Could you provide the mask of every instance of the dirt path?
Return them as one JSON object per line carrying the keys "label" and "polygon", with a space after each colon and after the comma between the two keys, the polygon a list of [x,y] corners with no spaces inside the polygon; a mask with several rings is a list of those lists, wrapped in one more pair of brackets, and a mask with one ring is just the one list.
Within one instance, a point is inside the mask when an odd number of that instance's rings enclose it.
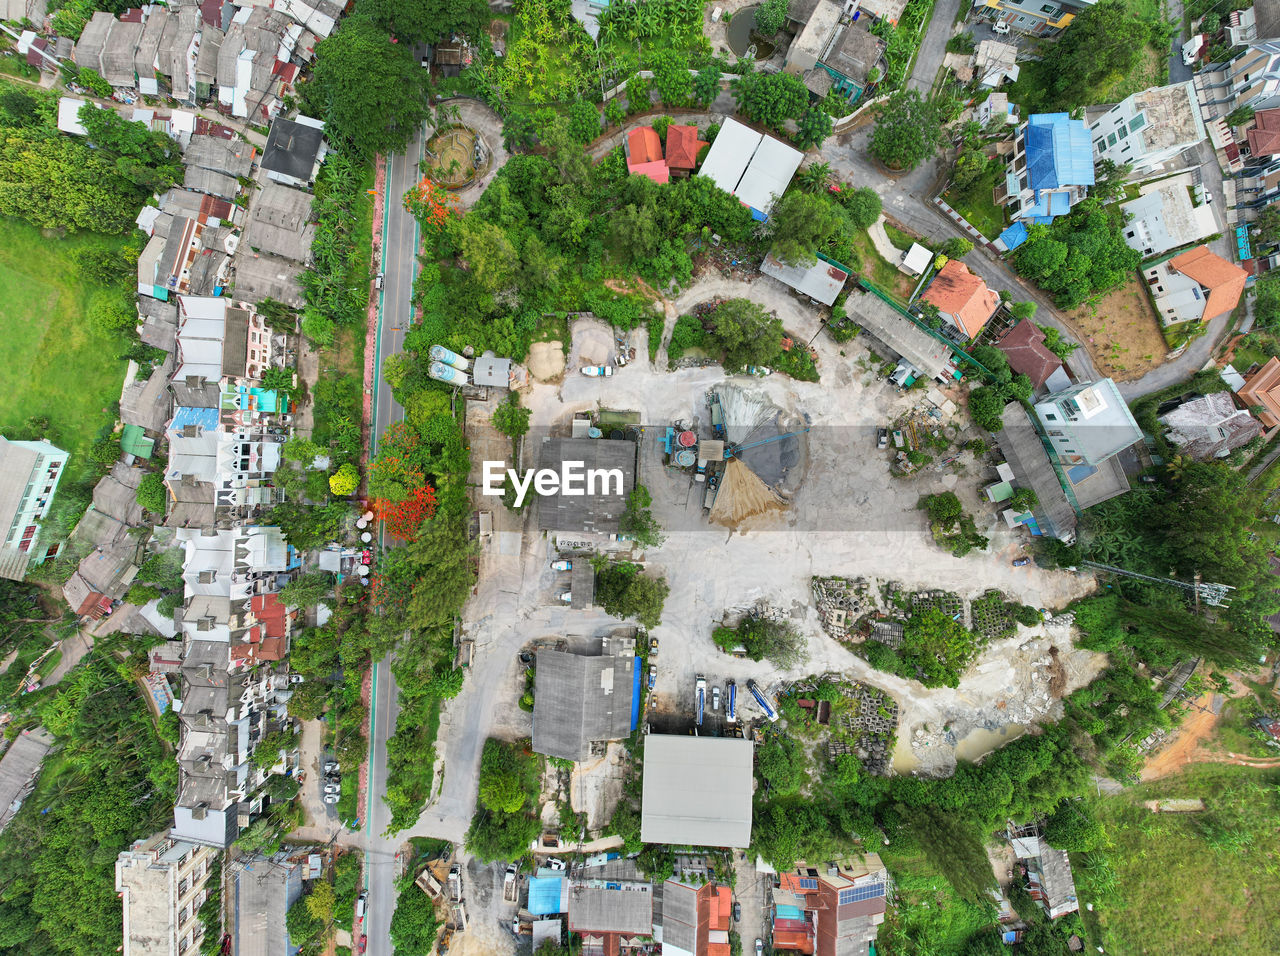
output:
{"label": "dirt path", "polygon": [[1178,772],[1191,763],[1205,759],[1202,755],[1212,753],[1200,746],[1213,736],[1218,717],[1209,707],[1212,698],[1212,694],[1205,694],[1195,702],[1195,708],[1184,720],[1172,742],[1158,753],[1144,766],[1140,778],[1143,782],[1162,778]]}

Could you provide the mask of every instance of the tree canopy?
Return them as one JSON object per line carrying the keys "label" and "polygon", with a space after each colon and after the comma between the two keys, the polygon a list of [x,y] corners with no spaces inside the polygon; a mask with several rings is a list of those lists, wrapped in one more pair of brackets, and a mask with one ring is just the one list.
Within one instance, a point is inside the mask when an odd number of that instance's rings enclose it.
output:
{"label": "tree canopy", "polygon": [[404,45],[435,43],[456,32],[469,37],[477,37],[484,32],[491,19],[491,11],[485,0],[361,0],[360,12]]}
{"label": "tree canopy", "polygon": [[932,157],[943,141],[942,124],[938,109],[914,90],[901,90],[892,94],[887,101],[878,108],[876,122],[870,141],[869,148],[873,156],[892,169],[911,169]]}

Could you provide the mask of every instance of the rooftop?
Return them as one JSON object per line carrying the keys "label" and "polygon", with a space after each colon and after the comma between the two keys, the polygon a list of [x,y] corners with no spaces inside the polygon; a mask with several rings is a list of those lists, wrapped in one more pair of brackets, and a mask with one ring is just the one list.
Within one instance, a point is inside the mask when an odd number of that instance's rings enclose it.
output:
{"label": "rooftop", "polygon": [[749,739],[647,734],[644,740],[642,811],[642,838],[644,842],[699,846],[745,847],[750,843],[754,745]]}
{"label": "rooftop", "polygon": [[1037,496],[1038,504],[1034,511],[1042,531],[1049,535],[1065,539],[1073,536],[1077,523],[1077,514],[1067,498],[1061,482],[1027,410],[1020,403],[1011,402],[1004,408],[1000,445],[1019,485],[1030,488]]}
{"label": "rooftop", "polygon": [[707,148],[708,144],[700,139],[698,128],[693,125],[670,125],[667,130],[666,153],[666,164],[673,169],[692,170],[697,166],[697,159],[703,149]]}
{"label": "rooftop", "polygon": [[819,0],[805,19],[805,25],[792,42],[787,55],[789,60],[798,54],[807,56],[809,62],[818,59],[826,49],[831,39],[833,30],[838,26],[842,12],[842,6],[834,0]]}
{"label": "rooftop", "polygon": [[1236,407],[1229,392],[1218,392],[1186,402],[1161,417],[1160,421],[1169,427],[1168,440],[1180,447],[1182,453],[1201,460],[1224,455],[1250,441],[1261,433],[1259,423],[1249,412]]}
{"label": "rooftop", "polygon": [[1045,345],[1045,333],[1030,319],[1023,319],[994,344],[1005,355],[1014,374],[1025,374],[1030,378],[1034,388],[1039,389],[1056,370],[1062,367],[1062,360]]}
{"label": "rooftop", "polygon": [[592,493],[576,496],[560,494],[540,497],[538,504],[539,526],[543,530],[595,533],[618,533],[627,498],[635,488],[637,445],[628,440],[553,438],[544,441],[539,454],[539,468],[559,470],[562,463],[582,464],[584,470],[620,471],[622,478],[622,494],[616,494],[616,481],[600,481],[588,489]]}
{"label": "rooftop", "polygon": [[240,956],[291,956],[297,949],[289,943],[285,920],[288,907],[300,897],[303,887],[304,867],[300,864],[277,858],[269,859],[259,856],[244,866],[233,867],[230,890],[231,929],[236,953]]}
{"label": "rooftop", "polygon": [[1148,89],[1131,97],[1133,114],[1142,113],[1146,120],[1138,129],[1147,152],[1151,152],[1179,145],[1197,142],[1205,137],[1203,122],[1197,101],[1193,81]]}
{"label": "rooftop", "polygon": [[1247,378],[1244,387],[1239,390],[1238,394],[1242,402],[1249,408],[1259,407],[1258,415],[1264,426],[1271,429],[1280,423],[1280,359],[1272,357],[1259,369]]}
{"label": "rooftop", "polygon": [[951,317],[956,325],[970,338],[977,335],[994,313],[1000,302],[1000,296],[988,287],[982,278],[972,273],[964,263],[950,258],[935,276],[923,295],[924,299],[938,307],[940,312]]}
{"label": "rooftop", "polygon": [[1094,185],[1095,179],[1092,146],[1089,130],[1082,120],[1072,120],[1068,113],[1032,114],[1028,119],[1025,134],[1025,153],[1030,187],[1035,190],[1054,189],[1080,185]]}
{"label": "rooftop", "polygon": [[821,63],[835,70],[848,79],[860,84],[865,83],[871,71],[881,60],[885,47],[884,41],[870,32],[866,18],[844,25],[839,38],[822,57]]}
{"label": "rooftop", "polygon": [[851,294],[846,301],[846,309],[859,325],[886,346],[899,354],[930,380],[944,375],[951,364],[952,349],[922,329],[902,312],[873,293]]}
{"label": "rooftop", "polygon": [[309,181],[316,162],[320,156],[323,144],[323,125],[311,125],[319,122],[305,117],[294,120],[277,118],[272,124],[260,164],[265,170],[282,174],[301,181]]}
{"label": "rooftop", "polygon": [[1280,109],[1268,109],[1259,111],[1255,114],[1254,125],[1246,134],[1252,156],[1269,156],[1280,153]]}
{"label": "rooftop", "polygon": [[1237,305],[1244,290],[1248,275],[1243,269],[1212,252],[1207,246],[1202,245],[1174,257],[1169,263],[1172,268],[1194,280],[1209,292],[1202,321],[1208,321],[1233,310]]}
{"label": "rooftop", "polygon": [[809,266],[793,266],[782,262],[769,253],[761,265],[761,272],[780,281],[804,295],[829,306],[833,303],[843,289],[849,274],[820,258]]}
{"label": "rooftop", "polygon": [[1155,256],[1222,231],[1212,203],[1194,205],[1191,196],[1192,174],[1184,174],[1142,187],[1139,197],[1122,205],[1120,209],[1130,217],[1123,228],[1126,244],[1146,257]]}
{"label": "rooftop", "polygon": [[574,880],[570,882],[568,919],[570,931],[578,933],[615,933],[646,936],[652,934],[653,892],[650,883],[586,880]]}
{"label": "rooftop", "polygon": [[537,652],[533,723],[533,750],[546,755],[577,761],[588,759],[592,741],[619,739],[631,733],[636,661],[635,656],[588,656],[544,649]]}
{"label": "rooftop", "polygon": [[312,194],[268,180],[253,201],[244,241],[251,248],[302,263],[309,258],[315,227],[310,221]]}

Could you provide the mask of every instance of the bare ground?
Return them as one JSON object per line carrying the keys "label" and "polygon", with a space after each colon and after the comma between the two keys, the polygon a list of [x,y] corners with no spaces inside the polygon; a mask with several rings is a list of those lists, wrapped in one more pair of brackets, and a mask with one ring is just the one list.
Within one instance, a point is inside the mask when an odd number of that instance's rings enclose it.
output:
{"label": "bare ground", "polygon": [[1162,364],[1168,351],[1157,317],[1139,276],[1135,273],[1127,282],[1098,301],[1064,314],[1079,335],[1099,371],[1119,382],[1135,380]]}

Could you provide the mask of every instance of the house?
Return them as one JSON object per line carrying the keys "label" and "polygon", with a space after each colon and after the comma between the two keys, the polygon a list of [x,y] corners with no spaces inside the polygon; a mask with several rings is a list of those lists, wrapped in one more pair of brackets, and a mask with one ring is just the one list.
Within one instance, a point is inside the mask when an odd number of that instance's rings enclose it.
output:
{"label": "house", "polygon": [[1128,97],[1091,122],[1090,130],[1095,161],[1111,160],[1118,165],[1130,165],[1133,174],[1150,173],[1174,159],[1185,150],[1193,148],[1207,136],[1193,81],[1146,89]]}
{"label": "house", "polygon": [[1256,413],[1265,428],[1271,429],[1280,424],[1280,359],[1272,357],[1261,368],[1250,374],[1236,394],[1244,405]]}
{"label": "house", "polygon": [[676,879],[667,879],[662,888],[661,925],[655,928],[655,939],[660,934],[663,956],[730,956],[729,931],[732,927],[732,891],[730,887],[708,882],[695,885]]}
{"label": "house", "polygon": [[950,379],[954,372],[953,347],[944,339],[933,334],[920,325],[907,313],[874,293],[869,292],[865,294],[851,295],[846,299],[845,309],[863,330],[914,367],[918,373],[928,379]]}
{"label": "house", "polygon": [[259,855],[246,859],[232,869],[224,895],[231,914],[228,924],[232,934],[232,952],[244,956],[291,956],[299,949],[289,941],[285,918],[289,908],[301,897],[307,870],[302,860],[290,859],[286,848],[270,858]]}
{"label": "house", "polygon": [[81,69],[91,69],[101,75],[103,71],[102,54],[115,21],[112,14],[100,10],[93,13],[76,43],[72,56],[74,64]]}
{"label": "house", "polygon": [[1082,10],[1093,5],[1094,0],[1051,0],[1037,6],[1024,4],[1019,0],[975,0],[972,10],[972,16],[980,21],[1006,25],[1011,32],[1041,37],[1053,36],[1068,26]]}
{"label": "house", "polygon": [[228,301],[225,297],[184,296],[178,296],[179,310],[179,326],[176,338],[176,369],[171,380],[171,387],[177,402],[180,406],[216,409],[219,403],[219,386],[222,376],[223,343],[226,336]]}
{"label": "house", "polygon": [[271,0],[270,6],[275,10],[284,13],[319,38],[326,38],[332,33],[343,10],[343,5],[335,0]]}
{"label": "house", "polygon": [[1248,443],[1261,433],[1259,422],[1247,411],[1237,408],[1228,392],[1218,392],[1185,402],[1158,419],[1169,428],[1167,439],[1179,448],[1180,453],[1199,460],[1228,456],[1231,451]]}
{"label": "house", "polygon": [[1239,108],[1266,105],[1280,92],[1280,2],[1276,0],[1257,0],[1249,9],[1223,12],[1222,20],[1227,43],[1232,48],[1232,55],[1222,62],[1208,64],[1196,76],[1194,80],[1200,104],[1206,121],[1225,117]]}
{"label": "house", "polygon": [[[169,460],[164,479],[174,501],[202,502],[216,509],[228,509],[228,514],[246,516],[250,511],[275,503],[272,477],[279,465],[283,436],[268,434],[265,425],[244,425],[229,429],[220,427],[218,409],[178,407],[169,430]],[[208,522],[199,522],[197,526],[208,527]],[[193,515],[183,519],[191,523]]]}
{"label": "house", "polygon": [[568,929],[582,937],[582,956],[610,956],[638,951],[653,934],[653,887],[649,882],[594,879],[571,879],[569,890]]}
{"label": "house", "polygon": [[975,108],[974,118],[985,128],[997,120],[1005,125],[1018,123],[1018,108],[1016,104],[1010,102],[1007,94],[999,91],[994,91],[986,99]]}
{"label": "house", "polygon": [[1097,382],[1079,383],[1049,395],[1035,403],[1035,411],[1046,431],[1059,462],[1067,466],[1097,466],[1141,440],[1142,433],[1113,380],[1103,379]]}
{"label": "house", "polygon": [[327,145],[323,137],[324,127],[323,121],[300,115],[292,120],[278,117],[273,121],[260,164],[272,181],[300,188],[309,188],[313,185],[327,152]]}
{"label": "house", "polygon": [[629,174],[646,176],[658,183],[665,183],[669,181],[669,169],[663,158],[662,144],[656,131],[652,127],[639,126],[628,133],[624,142],[624,152]]}
{"label": "house", "polygon": [[1019,869],[1026,877],[1028,891],[1052,919],[1077,911],[1079,907],[1070,864],[1067,852],[1050,847],[1040,834],[1040,828],[1035,825],[1020,826],[1010,823],[1006,834],[1013,848]]}
{"label": "house", "polygon": [[978,335],[1000,305],[1000,296],[988,287],[984,280],[972,273],[964,263],[956,259],[948,259],[942,269],[938,271],[921,298],[937,307],[941,318],[966,339],[972,339]]}
{"label": "house", "polygon": [[281,302],[295,309],[301,309],[305,304],[299,279],[297,265],[272,255],[254,252],[246,246],[238,251],[233,261],[232,273],[234,286],[233,295],[237,301],[254,304],[268,298]]}
{"label": "house", "polygon": [[698,128],[693,125],[670,125],[667,130],[666,151],[666,164],[672,175],[685,176],[692,174],[697,165],[699,156],[709,145],[700,139]]}
{"label": "house", "polygon": [[[174,294],[208,296],[220,287],[229,268],[228,246],[234,248],[236,241],[229,227],[215,225],[182,215],[173,215],[162,211],[147,220],[152,224],[153,234],[139,257],[137,266],[139,295],[165,300]],[[206,170],[188,168],[188,175],[195,173],[219,175]]]}
{"label": "house", "polygon": [[8,746],[0,760],[0,831],[4,830],[19,810],[22,803],[35,787],[45,757],[57,739],[39,726],[21,731]]}
{"label": "house", "polygon": [[21,582],[31,563],[41,564],[47,554],[39,545],[40,524],[52,508],[59,483],[69,455],[45,440],[32,441],[10,440],[0,436],[0,531],[4,532],[3,544],[0,548],[0,577]]}
{"label": "house", "polygon": [[638,718],[640,670],[633,643],[628,641],[614,651],[603,647],[599,655],[591,656],[548,649],[538,650],[536,657],[533,726],[533,748],[535,752],[567,760],[584,761],[590,757],[597,742],[621,739],[634,731]]}
{"label": "house", "polygon": [[1202,245],[1144,269],[1143,276],[1149,287],[1162,323],[1167,326],[1186,321],[1206,322],[1232,311],[1238,304],[1248,279],[1245,270],[1215,254],[1206,246]]}
{"label": "house", "polygon": [[1223,232],[1224,228],[1212,204],[1206,201],[1196,203],[1191,199],[1194,188],[1192,173],[1183,174],[1146,184],[1140,188],[1139,197],[1120,206],[1127,217],[1123,227],[1126,244],[1137,251],[1145,258],[1158,255]]}
{"label": "house", "polygon": [[1073,206],[1087,195],[1088,189],[1096,180],[1088,130],[1082,120],[1072,120],[1068,113],[1033,114],[1022,126],[1016,138],[1012,165],[1007,170],[1005,183],[996,191],[996,204],[1012,206],[1011,215],[1016,219],[1048,224],[1057,216],[1068,214]]}
{"label": "house", "polygon": [[761,264],[760,272],[781,282],[813,300],[828,306],[832,305],[843,289],[849,273],[823,258],[818,258],[812,265],[800,266],[783,263],[770,252]]}
{"label": "house", "polygon": [[81,136],[87,136],[88,131],[80,121],[80,110],[88,101],[67,96],[59,97],[57,124],[58,130],[65,133]]}
{"label": "house", "polygon": [[100,57],[102,77],[115,89],[131,89],[136,87],[135,59],[144,28],[141,9],[135,8],[126,11],[112,24]]}
{"label": "house", "polygon": [[637,463],[637,444],[625,440],[578,438],[554,438],[543,441],[539,456],[539,467],[559,471],[564,463],[580,466],[588,473],[593,469],[607,474],[598,482],[592,481],[583,495],[552,494],[539,496],[538,503],[539,526],[541,530],[606,534],[617,534],[628,497],[635,488]]}
{"label": "house", "polygon": [[844,5],[833,0],[819,0],[806,18],[803,27],[787,49],[784,70],[803,77],[808,88],[818,96],[822,96],[832,89],[852,101],[858,100],[869,83],[871,71],[880,69],[883,64],[884,43],[871,33],[864,19],[848,19]]}
{"label": "house", "polygon": [[801,860],[792,871],[779,874],[778,885],[773,893],[773,940],[775,949],[792,950],[823,956],[865,955],[870,952],[886,910],[888,875],[879,855],[872,853],[862,858],[838,861],[822,866],[811,866]]}
{"label": "house", "polygon": [[123,956],[156,956],[160,954],[191,956],[198,953],[206,928],[197,913],[209,895],[208,886],[210,877],[218,869],[218,854],[213,848],[173,839],[167,829],[145,840],[139,840],[117,857],[115,868],[115,887],[123,906]]}
{"label": "house", "polygon": [[187,189],[228,200],[234,200],[240,189],[239,181],[233,176],[197,166],[185,166],[183,185]]}
{"label": "house", "polygon": [[169,23],[169,12],[164,6],[152,5],[145,20],[144,28],[135,53],[134,70],[137,80],[137,88],[140,93],[147,96],[157,96],[161,93],[157,76],[158,56],[162,40]]}
{"label": "house", "polygon": [[1052,375],[1063,367],[1062,360],[1045,345],[1045,333],[1031,320],[1023,319],[994,344],[1005,356],[1014,374],[1026,374],[1036,390],[1042,389]]}
{"label": "house", "polygon": [[754,220],[765,221],[777,198],[782,195],[803,158],[803,153],[771,137],[761,134],[731,118],[726,121],[708,152],[699,174],[712,179],[721,189],[732,194],[751,209]]}
{"label": "house", "polygon": [[238,178],[248,177],[253,167],[256,150],[251,144],[238,139],[228,140],[218,136],[205,134],[191,136],[183,154],[183,160],[186,165],[205,169]]}
{"label": "house", "polygon": [[[984,39],[978,43],[972,58],[973,74],[979,81],[982,88],[994,90],[1006,81],[1016,82],[1021,71],[1016,62],[1018,51],[1016,45],[993,39]],[[986,120],[978,119],[985,125]]]}
{"label": "house", "polygon": [[1280,109],[1273,108],[1257,111],[1254,117],[1254,125],[1248,130],[1246,135],[1250,156],[1257,160],[1280,154]]}
{"label": "house", "polygon": [[300,263],[309,261],[315,226],[310,221],[312,197],[309,193],[273,182],[267,182],[252,203],[242,240],[252,249],[271,254]]}
{"label": "house", "polygon": [[749,739],[647,734],[644,739],[644,770],[642,790],[642,840],[647,843],[744,848],[750,844],[754,744]]}

